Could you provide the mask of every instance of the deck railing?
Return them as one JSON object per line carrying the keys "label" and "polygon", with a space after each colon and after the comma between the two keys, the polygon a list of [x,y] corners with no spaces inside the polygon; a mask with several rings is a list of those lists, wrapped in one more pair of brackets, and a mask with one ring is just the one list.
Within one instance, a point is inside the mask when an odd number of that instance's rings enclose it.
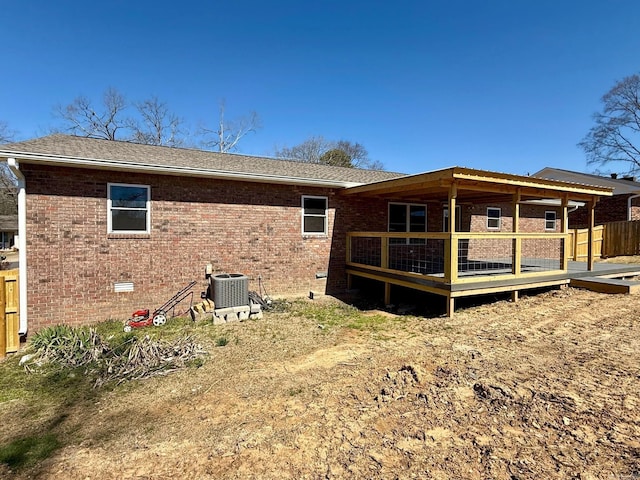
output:
{"label": "deck railing", "polygon": [[435,282],[460,283],[498,279],[540,275],[565,272],[567,268],[566,249],[568,235],[560,233],[461,232],[457,233],[401,233],[379,232],[349,232],[347,236],[347,265],[367,267],[367,269],[394,273],[401,272],[409,276],[416,275]]}

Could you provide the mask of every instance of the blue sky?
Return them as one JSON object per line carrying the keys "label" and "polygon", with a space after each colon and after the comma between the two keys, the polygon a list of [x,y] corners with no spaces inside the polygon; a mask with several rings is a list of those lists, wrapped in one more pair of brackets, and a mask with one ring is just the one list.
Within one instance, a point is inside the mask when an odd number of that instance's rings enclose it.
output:
{"label": "blue sky", "polygon": [[456,165],[521,174],[533,173],[545,166],[587,171],[584,154],[576,145],[592,126],[591,114],[600,108],[599,98],[619,79],[640,71],[640,4],[637,0],[581,1],[568,0],[332,1],[123,1],[95,2],[63,0],[0,0],[3,40],[0,44],[3,72],[0,76],[0,118],[24,138],[45,134],[54,123],[53,105],[70,103],[80,93],[98,101],[106,88],[112,85],[133,101],[156,95],[193,126],[202,121],[216,123],[219,101],[225,98],[228,117],[240,116],[256,110],[264,127],[240,143],[240,153],[270,155],[276,146],[292,146],[313,135],[361,142],[388,170],[415,173]]}

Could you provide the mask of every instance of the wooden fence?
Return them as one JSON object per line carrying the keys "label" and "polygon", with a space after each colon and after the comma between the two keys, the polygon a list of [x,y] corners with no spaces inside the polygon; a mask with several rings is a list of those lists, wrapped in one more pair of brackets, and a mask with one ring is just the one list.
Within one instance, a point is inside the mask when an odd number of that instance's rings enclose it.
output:
{"label": "wooden fence", "polygon": [[[594,258],[619,256],[626,255],[640,255],[640,221],[621,221],[617,222],[610,222],[594,227]],[[569,260],[578,261],[587,261],[588,253],[588,229],[577,229],[568,231],[570,236],[567,255]]]}
{"label": "wooden fence", "polygon": [[[568,259],[575,261],[588,261],[588,229],[576,229],[568,231],[570,238],[568,242]],[[603,256],[604,233],[606,229],[604,225],[599,225],[594,228],[594,257],[599,258]]]}
{"label": "wooden fence", "polygon": [[17,352],[20,346],[19,331],[19,309],[18,311],[19,299],[18,280],[19,276],[18,269],[12,270],[0,270],[0,357],[4,357],[9,352]]}
{"label": "wooden fence", "polygon": [[618,222],[612,222],[604,224],[605,230],[603,255],[608,257],[624,255],[640,255],[640,221],[620,221]]}

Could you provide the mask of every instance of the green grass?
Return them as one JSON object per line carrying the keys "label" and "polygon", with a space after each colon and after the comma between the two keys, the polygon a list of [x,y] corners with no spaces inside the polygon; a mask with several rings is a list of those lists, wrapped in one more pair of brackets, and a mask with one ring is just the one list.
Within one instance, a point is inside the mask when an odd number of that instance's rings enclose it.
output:
{"label": "green grass", "polygon": [[62,445],[54,434],[49,433],[39,436],[32,436],[20,438],[5,445],[0,445],[0,463],[4,463],[11,468],[18,470],[23,468],[32,466],[46,459]]}
{"label": "green grass", "polygon": [[298,301],[291,304],[289,312],[294,315],[302,316],[311,320],[321,326],[324,332],[331,327],[336,328],[348,328],[363,331],[379,332],[400,321],[388,316],[375,314],[368,314],[352,306],[346,304],[332,303],[328,304],[303,301]]}

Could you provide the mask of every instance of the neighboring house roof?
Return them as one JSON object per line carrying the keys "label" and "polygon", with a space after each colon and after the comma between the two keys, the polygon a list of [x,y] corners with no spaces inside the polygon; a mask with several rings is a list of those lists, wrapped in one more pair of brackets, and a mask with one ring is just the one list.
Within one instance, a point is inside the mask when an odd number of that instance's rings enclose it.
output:
{"label": "neighboring house roof", "polygon": [[12,232],[18,230],[18,218],[17,214],[15,215],[0,215],[0,231],[7,232]]}
{"label": "neighboring house roof", "polygon": [[212,177],[271,183],[302,184],[335,187],[345,187],[365,184],[405,176],[399,173],[322,165],[294,161],[191,149],[156,146],[56,134],[11,144],[0,145],[0,157],[15,158],[21,163],[37,163],[125,171],[137,171],[162,174]]}
{"label": "neighboring house roof", "polygon": [[607,187],[613,189],[613,195],[637,194],[640,193],[640,182],[629,179],[605,177],[596,175],[548,167],[546,167],[533,175],[534,177],[543,178],[586,185]]}

